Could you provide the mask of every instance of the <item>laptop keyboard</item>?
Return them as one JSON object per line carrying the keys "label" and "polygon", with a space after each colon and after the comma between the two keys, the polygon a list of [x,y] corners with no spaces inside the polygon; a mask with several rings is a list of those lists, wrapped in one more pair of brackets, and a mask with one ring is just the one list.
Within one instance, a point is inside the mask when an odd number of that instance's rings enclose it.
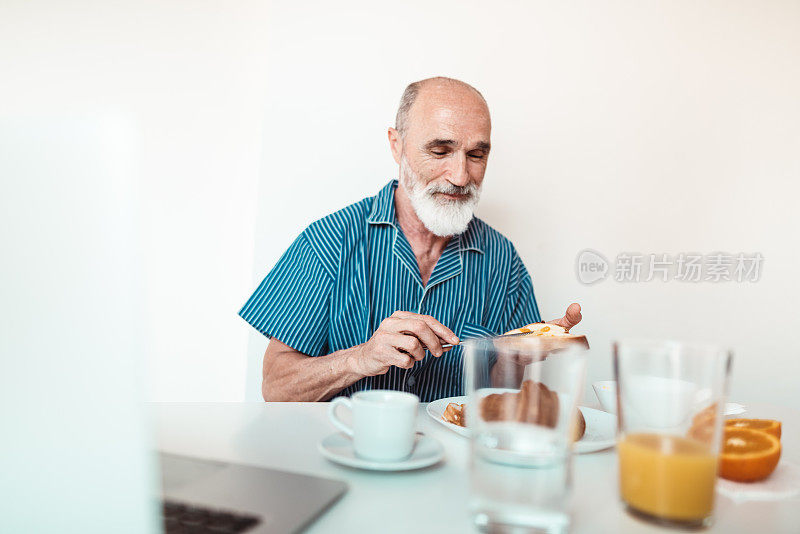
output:
{"label": "laptop keyboard", "polygon": [[215,534],[244,533],[256,526],[260,521],[258,517],[245,515],[227,511],[221,511],[193,505],[188,505],[170,501],[164,501],[162,511],[165,534]]}

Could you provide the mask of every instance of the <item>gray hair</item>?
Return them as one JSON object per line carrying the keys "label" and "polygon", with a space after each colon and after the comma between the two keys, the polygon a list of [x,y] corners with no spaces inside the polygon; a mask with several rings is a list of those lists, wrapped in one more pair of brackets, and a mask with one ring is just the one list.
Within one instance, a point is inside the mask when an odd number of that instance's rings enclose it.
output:
{"label": "gray hair", "polygon": [[400,134],[402,138],[404,136],[408,125],[408,118],[410,110],[416,100],[421,89],[426,83],[431,82],[448,83],[457,84],[468,88],[475,92],[486,103],[485,99],[479,91],[465,82],[456,79],[445,77],[434,77],[410,83],[405,89],[400,101],[396,116],[395,128]]}

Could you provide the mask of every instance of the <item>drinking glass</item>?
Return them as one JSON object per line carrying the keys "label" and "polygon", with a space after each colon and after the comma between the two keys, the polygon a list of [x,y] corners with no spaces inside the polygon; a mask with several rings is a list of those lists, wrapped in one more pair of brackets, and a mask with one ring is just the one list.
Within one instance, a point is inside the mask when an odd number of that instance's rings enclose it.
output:
{"label": "drinking glass", "polygon": [[569,525],[569,499],[571,487],[571,450],[577,423],[577,402],[582,391],[586,362],[586,349],[573,345],[554,349],[551,341],[546,343],[534,337],[496,338],[466,340],[464,358],[467,399],[465,418],[471,441],[471,479],[470,510],[476,526],[492,531],[521,527],[555,533],[565,532]]}
{"label": "drinking glass", "polygon": [[622,340],[614,344],[614,371],[617,383],[619,480],[621,499],[631,514],[660,524],[686,528],[709,526],[712,519],[718,459],[721,444],[722,416],[727,395],[732,356],[730,352],[720,347],[667,341],[639,340]]}

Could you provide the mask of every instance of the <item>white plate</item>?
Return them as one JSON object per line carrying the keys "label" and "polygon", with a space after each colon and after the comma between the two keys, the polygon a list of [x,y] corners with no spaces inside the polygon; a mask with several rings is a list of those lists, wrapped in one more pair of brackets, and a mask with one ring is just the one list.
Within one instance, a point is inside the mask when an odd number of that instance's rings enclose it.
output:
{"label": "white plate", "polygon": [[358,457],[354,450],[352,439],[340,433],[335,433],[325,438],[318,444],[318,448],[322,455],[334,462],[351,467],[370,470],[387,471],[401,471],[419,469],[438,463],[444,456],[444,452],[440,443],[432,437],[418,434],[414,449],[410,457],[402,461],[386,462],[369,460]]}
{"label": "white plate", "polygon": [[[588,453],[603,450],[614,446],[616,441],[616,429],[617,423],[615,415],[595,409],[581,406],[580,408],[586,423],[586,430],[584,436],[573,446],[573,451],[577,453]],[[469,429],[447,422],[442,419],[445,409],[450,402],[462,404],[466,403],[467,396],[460,396],[441,399],[430,402],[426,408],[428,415],[447,428],[467,438],[469,434]]]}

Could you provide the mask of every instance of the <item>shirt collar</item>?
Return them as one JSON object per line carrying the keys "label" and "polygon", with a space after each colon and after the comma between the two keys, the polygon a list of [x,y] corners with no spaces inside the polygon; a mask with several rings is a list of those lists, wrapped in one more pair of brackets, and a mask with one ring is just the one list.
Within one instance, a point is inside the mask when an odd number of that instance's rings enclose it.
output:
{"label": "shirt collar", "polygon": [[391,180],[387,185],[382,188],[374,198],[371,210],[367,219],[370,224],[389,224],[394,225],[395,221],[394,192],[398,184],[398,180]]}
{"label": "shirt collar", "polygon": [[[398,181],[394,179],[381,189],[374,198],[370,212],[367,219],[368,223],[373,224],[389,224],[398,228],[396,224],[396,218],[394,201],[395,191],[398,185]],[[457,236],[460,250],[472,250],[484,253],[482,234],[478,225],[478,221],[474,216],[464,233]]]}
{"label": "shirt collar", "polygon": [[484,254],[483,242],[483,238],[481,230],[479,227],[479,220],[473,216],[473,217],[464,233],[460,234],[460,246],[461,250],[473,250]]}

